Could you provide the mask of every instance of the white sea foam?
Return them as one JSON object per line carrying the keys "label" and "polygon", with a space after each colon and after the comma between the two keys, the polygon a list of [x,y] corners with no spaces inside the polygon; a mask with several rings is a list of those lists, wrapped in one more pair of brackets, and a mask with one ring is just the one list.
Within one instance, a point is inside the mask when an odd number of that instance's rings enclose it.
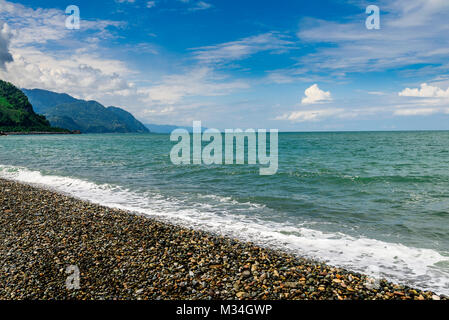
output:
{"label": "white sea foam", "polygon": [[[40,186],[72,195],[78,198],[111,207],[129,210],[155,217],[169,222],[231,236],[262,245],[287,250],[302,256],[319,259],[333,265],[344,267],[351,270],[376,276],[371,270],[379,270],[379,275],[393,281],[424,289],[429,289],[441,294],[449,294],[449,271],[440,266],[449,264],[449,258],[434,250],[410,247],[396,243],[390,243],[368,238],[357,238],[341,233],[326,233],[298,225],[263,221],[257,218],[234,214],[228,211],[211,210],[210,204],[187,205],[181,200],[168,198],[156,193],[136,193],[121,187],[104,184],[100,185],[88,181],[66,177],[47,175],[21,168],[0,165],[0,177]],[[217,199],[221,202],[235,200],[224,198]],[[258,205],[251,208],[257,209]]]}

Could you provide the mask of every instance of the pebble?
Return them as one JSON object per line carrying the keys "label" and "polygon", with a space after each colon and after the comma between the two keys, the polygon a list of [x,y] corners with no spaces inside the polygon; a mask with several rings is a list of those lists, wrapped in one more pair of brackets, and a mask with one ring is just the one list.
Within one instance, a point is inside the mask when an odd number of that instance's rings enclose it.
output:
{"label": "pebble", "polygon": [[[380,280],[380,288],[367,288],[367,276],[311,260],[218,235],[182,227],[121,210],[108,208],[75,199],[61,194],[27,185],[0,179],[0,299],[76,299],[81,300],[104,299],[112,300],[149,299],[156,300],[179,299],[193,300],[254,299],[282,299],[347,300],[351,299],[448,300],[446,296],[439,296],[434,293]],[[80,273],[79,289],[66,288],[68,266],[76,266]]]}

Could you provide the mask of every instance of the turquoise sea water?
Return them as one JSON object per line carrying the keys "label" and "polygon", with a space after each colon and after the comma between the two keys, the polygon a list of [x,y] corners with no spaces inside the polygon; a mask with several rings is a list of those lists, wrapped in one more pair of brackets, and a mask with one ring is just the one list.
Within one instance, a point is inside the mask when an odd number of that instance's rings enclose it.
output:
{"label": "turquoise sea water", "polygon": [[174,142],[170,142],[169,135],[107,135],[13,136],[0,137],[0,176],[25,182],[36,183],[88,200],[110,206],[129,209],[176,223],[225,234],[321,260],[357,271],[442,293],[449,294],[449,132],[361,132],[357,133],[279,133],[279,168],[277,174],[270,176],[260,176],[258,165],[198,165],[176,166],[171,163],[169,154]]}

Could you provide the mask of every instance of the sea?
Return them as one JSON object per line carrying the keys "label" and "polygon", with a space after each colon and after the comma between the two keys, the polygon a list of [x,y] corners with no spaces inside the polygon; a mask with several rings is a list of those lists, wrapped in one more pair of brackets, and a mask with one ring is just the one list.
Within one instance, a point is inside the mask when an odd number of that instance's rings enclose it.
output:
{"label": "sea", "polygon": [[318,260],[336,266],[418,288],[431,290],[441,294],[449,295],[449,131],[418,131],[414,132],[345,132],[279,133],[278,169],[275,175],[259,175],[259,164],[174,165],[169,156],[174,144],[168,134],[101,134],[12,136],[0,137],[0,177],[44,187],[109,207],[124,209],[172,223],[228,236],[297,255]]}

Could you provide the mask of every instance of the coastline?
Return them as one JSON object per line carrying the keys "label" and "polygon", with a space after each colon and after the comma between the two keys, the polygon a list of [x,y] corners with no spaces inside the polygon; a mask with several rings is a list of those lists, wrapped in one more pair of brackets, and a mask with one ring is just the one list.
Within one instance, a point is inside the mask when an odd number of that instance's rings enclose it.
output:
{"label": "coastline", "polygon": [[80,134],[82,133],[78,131],[64,132],[43,132],[31,131],[29,132],[0,132],[0,136],[17,135],[59,135],[64,134],[62,135],[75,134]]}
{"label": "coastline", "polygon": [[[0,179],[0,271],[0,299],[271,299],[391,299],[402,300],[447,299],[428,291],[423,291],[381,280],[379,289],[375,289],[367,276],[318,262],[221,236],[173,225],[126,211],[104,207],[51,191],[12,181]],[[71,264],[80,269],[80,289],[67,289],[65,285],[67,277],[66,269]]]}

